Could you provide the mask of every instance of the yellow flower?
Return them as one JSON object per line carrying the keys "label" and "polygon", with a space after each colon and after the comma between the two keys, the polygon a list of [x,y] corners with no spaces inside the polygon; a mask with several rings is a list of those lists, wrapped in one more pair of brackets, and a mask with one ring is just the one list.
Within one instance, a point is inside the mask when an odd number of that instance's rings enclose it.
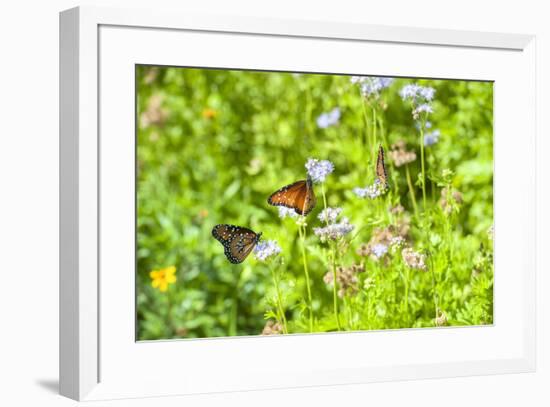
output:
{"label": "yellow flower", "polygon": [[218,114],[218,113],[215,109],[209,108],[205,108],[202,112],[202,114],[203,118],[208,119],[215,119]]}
{"label": "yellow flower", "polygon": [[163,292],[167,291],[168,285],[176,282],[176,275],[175,277],[176,270],[176,266],[170,266],[165,268],[157,270],[150,271],[150,277],[153,281],[151,283],[152,287],[156,288]]}

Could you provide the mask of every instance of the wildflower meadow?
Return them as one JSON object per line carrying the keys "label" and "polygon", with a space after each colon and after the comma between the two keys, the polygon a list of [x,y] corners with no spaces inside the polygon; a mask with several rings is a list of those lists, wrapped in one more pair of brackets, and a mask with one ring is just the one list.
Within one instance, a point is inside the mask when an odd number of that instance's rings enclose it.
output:
{"label": "wildflower meadow", "polygon": [[136,193],[137,197],[137,340],[256,335],[275,335],[366,330],[483,325],[493,324],[493,84],[489,82],[166,67],[137,65],[136,69],[137,109]]}

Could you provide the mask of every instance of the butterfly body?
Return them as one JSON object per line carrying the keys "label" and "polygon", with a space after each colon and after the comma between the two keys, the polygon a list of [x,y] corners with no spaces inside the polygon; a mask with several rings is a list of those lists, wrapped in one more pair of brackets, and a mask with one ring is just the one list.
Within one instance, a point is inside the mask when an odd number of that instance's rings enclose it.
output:
{"label": "butterfly body", "polygon": [[282,206],[293,209],[297,213],[300,215],[306,215],[312,211],[316,204],[316,198],[314,193],[312,180],[309,177],[305,180],[297,181],[282,188],[273,193],[268,199],[268,204],[275,206]]}
{"label": "butterfly body", "polygon": [[384,150],[382,146],[380,144],[379,148],[376,165],[376,176],[378,181],[383,185],[385,189],[389,189],[388,179],[386,166],[385,165],[385,161]]}
{"label": "butterfly body", "polygon": [[256,233],[248,228],[227,224],[218,224],[212,230],[212,235],[224,246],[224,254],[231,263],[236,264],[242,263],[254,248],[259,241],[262,233]]}

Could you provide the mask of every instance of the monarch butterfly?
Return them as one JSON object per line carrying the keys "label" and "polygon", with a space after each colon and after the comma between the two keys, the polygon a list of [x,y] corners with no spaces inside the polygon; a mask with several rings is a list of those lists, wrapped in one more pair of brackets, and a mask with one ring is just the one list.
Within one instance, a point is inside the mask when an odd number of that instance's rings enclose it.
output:
{"label": "monarch butterfly", "polygon": [[387,173],[387,172],[384,159],[384,150],[382,146],[380,144],[379,148],[376,165],[376,173],[377,179],[387,190],[389,187]]}
{"label": "monarch butterfly", "polygon": [[262,233],[258,233],[258,234],[247,228],[226,224],[217,224],[212,230],[213,237],[219,241],[224,246],[224,254],[231,263],[236,264],[243,262],[259,241]]}
{"label": "monarch butterfly", "polygon": [[313,183],[310,177],[308,176],[307,180],[302,180],[295,182],[280,189],[273,193],[268,199],[268,204],[275,206],[282,206],[293,209],[297,213],[300,215],[306,215],[312,211],[316,204],[316,199],[313,188]]}

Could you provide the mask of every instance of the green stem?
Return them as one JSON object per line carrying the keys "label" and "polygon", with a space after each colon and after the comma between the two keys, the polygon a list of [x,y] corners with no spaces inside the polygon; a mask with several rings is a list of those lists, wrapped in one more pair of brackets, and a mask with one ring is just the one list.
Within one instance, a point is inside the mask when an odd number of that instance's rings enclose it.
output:
{"label": "green stem", "polygon": [[311,287],[308,269],[305,246],[306,227],[301,225],[299,227],[299,233],[301,240],[301,248],[303,264],[304,272],[306,283],[308,299],[309,319],[309,324],[310,332],[313,332],[313,313],[312,300]]}
{"label": "green stem", "polygon": [[438,316],[438,308],[439,310],[437,295],[437,282],[433,265],[433,261],[430,260],[430,269],[432,277],[432,284],[433,296],[435,316],[434,321],[434,326],[437,326],[435,318],[436,319]]}
{"label": "green stem", "polygon": [[[332,243],[333,248],[332,257],[333,286],[333,300],[334,312],[337,324],[338,330],[339,332],[341,329],[341,325],[340,325],[338,305],[337,292],[337,285],[336,262],[336,243]],[[326,194],[325,192],[324,183],[321,183],[321,188],[324,207],[326,214],[327,204]],[[329,225],[328,216],[325,220],[327,225]]]}
{"label": "green stem", "polygon": [[[321,185],[321,189],[322,193],[323,203],[325,211],[325,215],[326,214],[327,204],[326,194],[325,193],[324,182],[322,182]],[[325,218],[325,220],[328,227],[328,217]]]}
{"label": "green stem", "polygon": [[409,268],[405,266],[405,314],[407,321],[407,326],[411,325],[410,324],[410,320],[408,312],[409,298],[410,272]]}
{"label": "green stem", "polygon": [[341,328],[339,316],[339,309],[337,291],[337,284],[336,261],[336,243],[333,243],[332,263],[333,281],[333,301],[334,313],[337,324],[338,331],[341,331]]}
{"label": "green stem", "polygon": [[312,102],[311,91],[308,85],[306,88],[306,134],[311,137],[313,135],[312,124]]}
{"label": "green stem", "polygon": [[171,335],[174,336],[176,331],[174,324],[173,311],[173,303],[170,292],[171,291],[169,288],[166,296],[167,302],[167,325],[171,331]]}
{"label": "green stem", "polygon": [[272,275],[273,282],[276,290],[277,302],[278,311],[280,320],[283,326],[283,333],[288,334],[287,322],[286,318],[282,304],[282,296],[280,290],[279,283],[279,279],[278,279],[274,270],[271,264],[268,267]]}
{"label": "green stem", "polygon": [[373,136],[372,151],[372,157],[374,163],[376,161],[375,160],[378,142],[377,141],[377,114],[376,109],[373,105],[372,108],[372,118],[373,116],[372,123],[372,132]]}
{"label": "green stem", "polygon": [[[387,139],[387,137],[384,124],[383,116],[378,116],[378,124],[380,128],[380,132],[382,137],[382,142],[383,146],[386,151],[389,149],[389,145]],[[389,162],[392,163],[393,163],[393,161]]]}
{"label": "green stem", "polygon": [[411,178],[408,164],[405,165],[406,171],[406,177],[410,195],[414,210],[416,217],[418,217],[418,210],[414,189]]}
{"label": "green stem", "polygon": [[422,122],[420,126],[420,139],[421,161],[421,181],[423,201],[423,211],[427,210],[426,209],[426,188],[425,183],[426,185],[425,168],[424,145],[424,122]]}
{"label": "green stem", "polygon": [[232,303],[230,316],[229,329],[228,336],[237,336],[237,326],[238,304],[238,289],[240,278],[240,272],[239,272],[235,286],[235,289],[233,293]]}
{"label": "green stem", "polygon": [[367,298],[367,313],[366,311],[367,317],[367,328],[368,330],[372,329],[371,322],[371,295],[370,291],[372,288],[371,286],[367,292],[366,294]]}
{"label": "green stem", "polygon": [[[370,140],[369,131],[369,121],[368,114],[366,108],[366,102],[361,92],[362,91],[359,91],[362,99],[362,106],[363,114],[365,122],[364,143],[364,151],[368,152],[369,151],[368,144],[371,144],[371,146],[374,144],[372,140]],[[368,165],[363,167],[368,168]],[[369,160],[363,160],[366,162]]]}

